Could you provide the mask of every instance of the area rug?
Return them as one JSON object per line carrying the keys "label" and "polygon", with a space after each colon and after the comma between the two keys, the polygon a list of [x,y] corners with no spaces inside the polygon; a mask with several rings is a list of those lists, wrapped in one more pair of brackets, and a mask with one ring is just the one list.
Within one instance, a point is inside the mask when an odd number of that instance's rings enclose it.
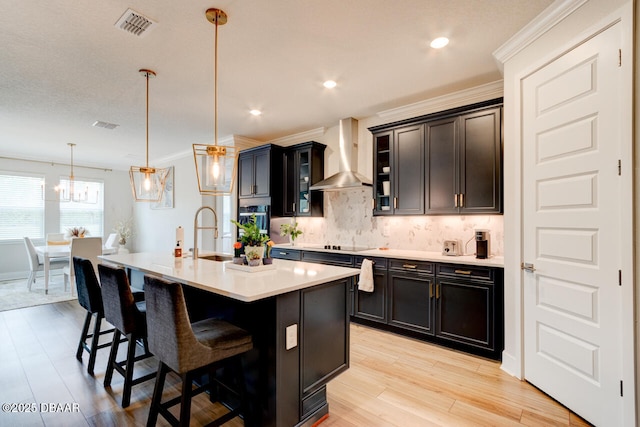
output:
{"label": "area rug", "polygon": [[49,285],[49,293],[45,294],[43,278],[39,278],[32,286],[32,291],[27,290],[26,278],[18,280],[0,282],[0,311],[4,311],[27,307],[53,303],[75,299],[77,299],[76,295],[72,296],[69,288],[65,293],[62,275],[58,278],[53,278]]}

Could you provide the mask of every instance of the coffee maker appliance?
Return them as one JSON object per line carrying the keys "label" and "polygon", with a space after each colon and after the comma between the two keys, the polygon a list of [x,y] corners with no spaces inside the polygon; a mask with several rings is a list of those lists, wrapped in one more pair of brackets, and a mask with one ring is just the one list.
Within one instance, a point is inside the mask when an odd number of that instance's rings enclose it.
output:
{"label": "coffee maker appliance", "polygon": [[490,253],[489,240],[489,231],[482,229],[475,229],[476,251],[476,259],[487,259]]}

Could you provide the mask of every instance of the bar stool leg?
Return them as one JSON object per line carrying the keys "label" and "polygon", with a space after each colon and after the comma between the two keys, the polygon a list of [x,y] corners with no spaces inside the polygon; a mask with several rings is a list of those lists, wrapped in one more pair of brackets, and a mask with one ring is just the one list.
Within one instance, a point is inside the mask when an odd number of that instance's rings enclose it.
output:
{"label": "bar stool leg", "polygon": [[76,354],[76,358],[80,361],[82,360],[82,356],[86,339],[88,332],[91,320],[92,315],[88,310],[83,327],[81,335]]}
{"label": "bar stool leg", "polygon": [[193,372],[188,372],[182,376],[182,394],[181,398],[180,419],[180,424],[188,426],[190,421],[191,400],[192,396],[192,392]]}
{"label": "bar stool leg", "polygon": [[103,386],[108,387],[110,386],[114,368],[116,362],[116,358],[120,341],[121,333],[120,331],[116,329],[113,335],[113,339],[110,353],[106,371]]}
{"label": "bar stool leg", "polygon": [[159,362],[157,374],[151,403],[150,410],[147,422],[147,427],[152,427],[156,425],[158,415],[166,376],[169,370],[169,369],[163,362]]}
{"label": "bar stool leg", "polygon": [[97,352],[99,344],[99,340],[101,324],[102,319],[100,315],[96,315],[93,335],[90,349],[90,353],[87,371],[90,375],[94,375],[94,369]]}
{"label": "bar stool leg", "polygon": [[126,365],[125,370],[124,387],[122,401],[122,407],[124,408],[130,405],[130,398],[132,386],[135,359],[136,341],[134,337],[130,334],[127,335],[128,344]]}

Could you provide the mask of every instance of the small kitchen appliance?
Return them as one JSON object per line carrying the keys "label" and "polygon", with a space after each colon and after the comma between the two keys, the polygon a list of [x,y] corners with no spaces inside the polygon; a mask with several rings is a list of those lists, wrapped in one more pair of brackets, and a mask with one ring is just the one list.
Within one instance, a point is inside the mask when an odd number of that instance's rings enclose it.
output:
{"label": "small kitchen appliance", "polygon": [[475,229],[476,251],[476,259],[488,259],[490,251],[489,244],[489,230]]}

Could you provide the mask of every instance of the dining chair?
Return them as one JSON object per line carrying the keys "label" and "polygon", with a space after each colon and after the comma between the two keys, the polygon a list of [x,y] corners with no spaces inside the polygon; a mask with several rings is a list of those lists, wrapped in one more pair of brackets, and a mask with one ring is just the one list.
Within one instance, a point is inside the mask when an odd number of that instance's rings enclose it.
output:
{"label": "dining chair", "polygon": [[[24,237],[24,241],[27,252],[30,268],[30,272],[27,283],[28,289],[30,292],[33,283],[35,283],[37,271],[44,271],[44,263],[40,261],[38,256],[34,245],[32,241],[29,237]],[[62,268],[66,265],[68,265],[68,260],[65,256],[64,258],[52,258],[50,261],[50,268]]]}
{"label": "dining chair", "polygon": [[102,237],[85,237],[83,238],[72,238],[70,246],[70,256],[68,260],[67,266],[63,268],[65,292],[67,289],[67,285],[71,282],[71,290],[72,294],[75,294],[75,273],[73,263],[73,258],[76,257],[88,259],[90,260],[97,275],[97,265],[101,262],[98,258],[102,253]]}
{"label": "dining chair", "polygon": [[113,248],[118,248],[118,247],[117,243],[116,245],[117,233],[110,233],[104,244],[104,248],[108,249]]}

